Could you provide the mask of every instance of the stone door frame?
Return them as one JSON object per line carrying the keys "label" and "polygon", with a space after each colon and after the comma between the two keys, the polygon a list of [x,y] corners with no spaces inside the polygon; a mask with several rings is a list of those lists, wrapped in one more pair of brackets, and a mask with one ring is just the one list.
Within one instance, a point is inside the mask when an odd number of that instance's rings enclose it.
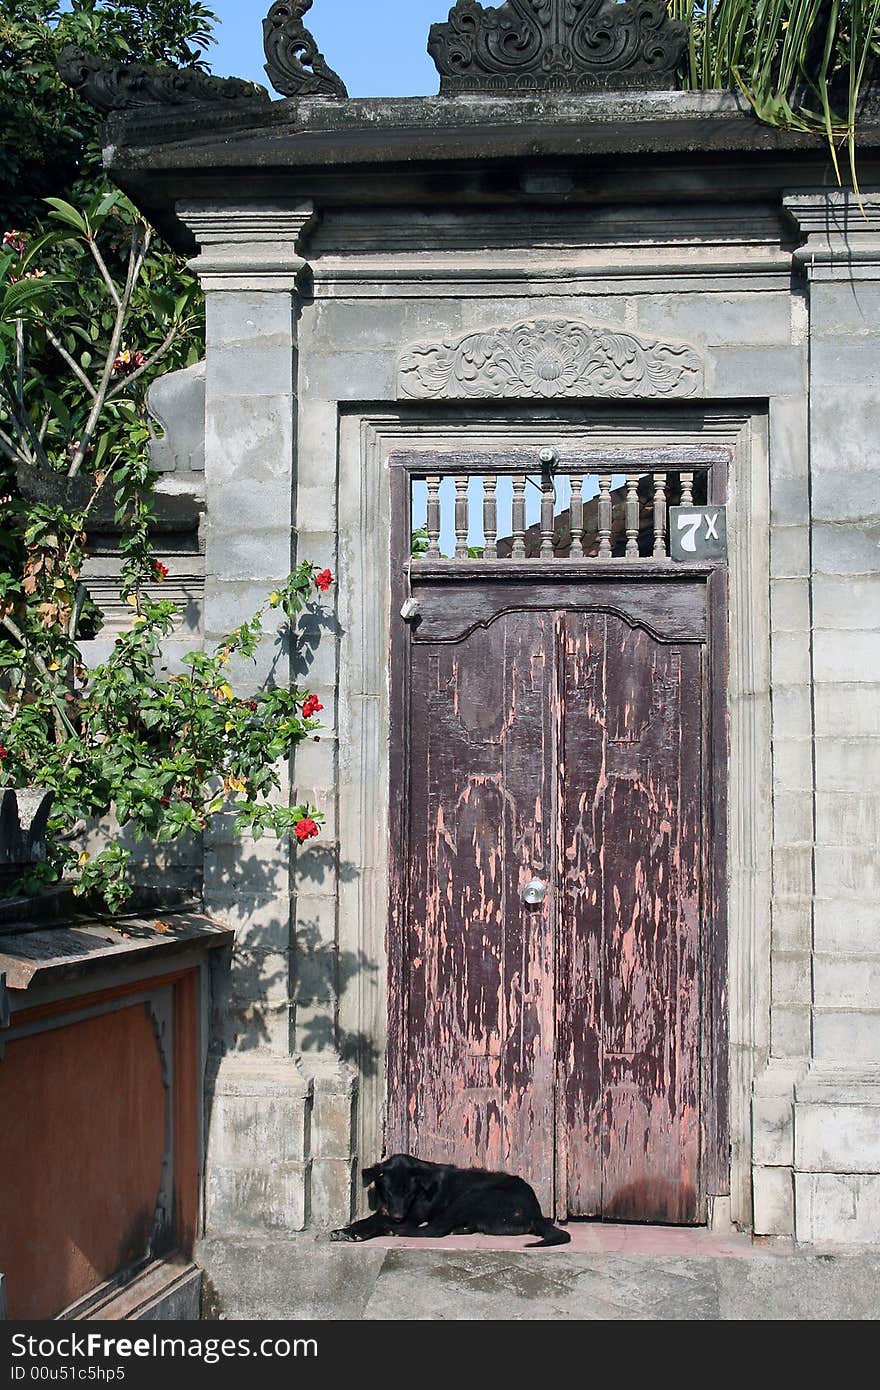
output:
{"label": "stone door frame", "polygon": [[[728,710],[730,722],[728,948],[730,1059],[731,1188],[729,1200],[716,1197],[711,1223],[752,1225],[750,1094],[769,1053],[771,831],[772,827],[769,584],[769,428],[766,410],[700,404],[674,405],[572,403],[492,406],[457,402],[425,406],[339,407],[337,492],[339,536],[339,862],[357,870],[342,874],[339,886],[339,946],[376,966],[359,972],[339,1001],[339,1028],[362,1038],[373,1056],[384,1060],[386,1047],[386,969],[389,698],[388,694],[391,592],[390,549],[391,534],[389,454],[408,449],[498,449],[513,444],[539,447],[576,438],[597,448],[644,447],[647,442],[671,446],[722,445],[730,449],[729,673]],[[362,1163],[377,1159],[383,1143],[385,1078],[382,1063],[361,1079],[356,1150]]]}

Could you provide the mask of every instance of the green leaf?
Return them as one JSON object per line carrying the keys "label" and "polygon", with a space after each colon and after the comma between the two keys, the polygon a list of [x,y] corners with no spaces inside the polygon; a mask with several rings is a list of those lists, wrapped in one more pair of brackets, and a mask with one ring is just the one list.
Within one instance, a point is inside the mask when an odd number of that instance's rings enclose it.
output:
{"label": "green leaf", "polygon": [[61,223],[74,229],[87,238],[91,235],[88,223],[83,215],[71,204],[60,198],[54,197],[47,197],[44,201],[52,207],[53,211],[50,216]]}

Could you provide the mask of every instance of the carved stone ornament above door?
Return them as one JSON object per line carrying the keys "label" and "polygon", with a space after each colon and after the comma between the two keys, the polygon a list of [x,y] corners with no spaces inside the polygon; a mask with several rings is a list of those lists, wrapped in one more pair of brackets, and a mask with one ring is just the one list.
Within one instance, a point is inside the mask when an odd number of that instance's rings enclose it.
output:
{"label": "carved stone ornament above door", "polygon": [[398,395],[403,398],[432,399],[499,398],[514,399],[665,398],[692,397],[701,393],[703,385],[703,362],[696,349],[686,344],[645,339],[611,328],[598,327],[576,320],[547,318],[528,320],[440,342],[419,342],[406,347],[399,360]]}
{"label": "carved stone ornament above door", "polygon": [[540,91],[574,92],[625,88],[660,89],[674,86],[675,75],[687,46],[687,25],[671,19],[665,0],[524,0],[508,0],[493,8],[471,0],[457,0],[446,22],[431,26],[428,49],[441,75],[441,96],[480,92],[514,95]]}

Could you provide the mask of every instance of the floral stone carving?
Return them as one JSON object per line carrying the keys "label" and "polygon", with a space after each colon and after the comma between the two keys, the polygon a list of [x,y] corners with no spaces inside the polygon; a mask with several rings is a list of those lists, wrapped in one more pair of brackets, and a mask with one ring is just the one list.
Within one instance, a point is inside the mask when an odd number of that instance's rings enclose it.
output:
{"label": "floral stone carving", "polygon": [[675,86],[675,75],[687,45],[687,25],[671,19],[665,0],[525,0],[508,0],[493,8],[471,0],[457,0],[446,22],[432,25],[428,48],[441,75],[441,95],[475,92],[523,94],[538,90],[566,92],[628,88],[656,89]]}
{"label": "floral stone carving", "polygon": [[511,398],[686,397],[700,393],[703,383],[703,362],[696,350],[688,345],[642,339],[615,329],[595,327],[579,321],[541,318],[472,334],[454,341],[417,343],[406,348],[399,362],[399,395],[414,398]]}

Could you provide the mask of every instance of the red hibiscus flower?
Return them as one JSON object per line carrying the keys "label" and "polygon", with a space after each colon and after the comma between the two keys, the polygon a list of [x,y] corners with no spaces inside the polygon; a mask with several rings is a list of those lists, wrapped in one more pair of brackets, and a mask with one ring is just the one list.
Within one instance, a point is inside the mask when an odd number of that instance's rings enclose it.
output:
{"label": "red hibiscus flower", "polygon": [[314,581],[316,586],[320,591],[325,592],[329,589],[333,581],[333,575],[329,569],[325,569],[315,575]]}
{"label": "red hibiscus flower", "polygon": [[319,702],[318,697],[312,694],[308,697],[303,706],[303,717],[310,720],[315,714],[324,709],[324,706]]}
{"label": "red hibiscus flower", "polygon": [[169,573],[169,568],[159,561],[155,560],[153,565],[155,578],[161,583],[165,581]]}
{"label": "red hibiscus flower", "polygon": [[319,835],[319,827],[313,819],[307,817],[297,823],[295,827],[295,833],[296,837],[300,843]]}
{"label": "red hibiscus flower", "polygon": [[0,745],[0,761],[4,760],[9,757],[9,750],[4,746]]}

